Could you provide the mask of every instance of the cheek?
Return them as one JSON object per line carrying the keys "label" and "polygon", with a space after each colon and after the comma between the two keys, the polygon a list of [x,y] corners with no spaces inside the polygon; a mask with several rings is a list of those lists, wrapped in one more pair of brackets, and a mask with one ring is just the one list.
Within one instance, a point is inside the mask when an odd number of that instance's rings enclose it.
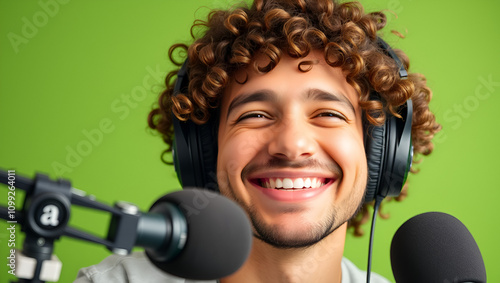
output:
{"label": "cheek", "polygon": [[358,140],[352,140],[350,141],[346,139],[339,141],[339,148],[344,149],[339,153],[342,161],[346,164],[351,167],[366,167],[366,161],[365,152],[364,148],[363,143]]}
{"label": "cheek", "polygon": [[219,147],[217,163],[217,170],[220,178],[226,179],[237,174],[238,169],[240,161],[238,160],[243,157],[239,153],[239,145],[237,141],[233,141],[229,140],[230,141],[219,142],[218,148]]}
{"label": "cheek", "polygon": [[366,156],[362,136],[356,131],[344,131],[331,136],[330,141],[327,146],[329,155],[338,163],[344,173],[344,177],[350,178],[356,176],[345,176],[351,172],[355,172],[359,174],[366,171]]}
{"label": "cheek", "polygon": [[245,130],[247,131],[234,131],[230,133],[223,134],[219,136],[219,151],[217,165],[218,170],[221,174],[225,174],[229,178],[239,178],[244,167],[262,151],[264,145],[270,136],[273,136],[267,131],[251,131]]}

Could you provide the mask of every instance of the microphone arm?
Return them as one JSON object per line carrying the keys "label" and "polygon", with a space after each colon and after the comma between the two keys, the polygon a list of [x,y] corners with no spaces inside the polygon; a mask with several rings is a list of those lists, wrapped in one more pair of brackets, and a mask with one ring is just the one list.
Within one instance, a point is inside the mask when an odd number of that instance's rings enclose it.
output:
{"label": "microphone arm", "polygon": [[[9,256],[10,269],[9,273],[14,274],[19,278],[18,283],[33,282],[58,281],[62,265],[55,255],[53,255],[54,241],[63,236],[70,237],[102,245],[114,253],[122,255],[128,254],[135,245],[146,245],[145,241],[138,237],[137,228],[140,221],[141,213],[136,205],[125,202],[116,202],[114,207],[96,201],[93,196],[88,196],[82,191],[72,188],[70,182],[64,179],[52,180],[46,175],[38,173],[33,180],[16,174],[15,170],[0,170],[0,183],[6,184],[9,190],[8,207],[0,206],[0,217],[6,220],[11,227],[7,228],[14,232],[17,224],[21,225],[21,230],[26,235],[21,252],[17,251]],[[79,230],[68,225],[71,212],[71,205],[81,206],[110,213],[111,219],[106,239],[97,236],[87,232]],[[16,188],[25,191],[25,196],[21,211],[17,210],[15,200],[20,198],[16,195]],[[162,223],[167,227],[165,221],[154,221],[154,226]],[[153,214],[150,218],[155,218]],[[15,243],[11,246],[15,248]]]}

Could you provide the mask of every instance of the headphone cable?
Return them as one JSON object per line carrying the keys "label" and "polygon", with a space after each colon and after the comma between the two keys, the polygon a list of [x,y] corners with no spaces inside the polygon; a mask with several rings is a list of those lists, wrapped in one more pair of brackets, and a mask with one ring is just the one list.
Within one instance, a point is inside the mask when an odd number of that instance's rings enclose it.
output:
{"label": "headphone cable", "polygon": [[367,278],[366,283],[370,283],[371,275],[371,270],[372,254],[373,244],[375,225],[376,220],[378,212],[380,205],[384,198],[383,196],[377,195],[375,201],[372,219],[370,235],[369,244],[368,260],[367,271]]}

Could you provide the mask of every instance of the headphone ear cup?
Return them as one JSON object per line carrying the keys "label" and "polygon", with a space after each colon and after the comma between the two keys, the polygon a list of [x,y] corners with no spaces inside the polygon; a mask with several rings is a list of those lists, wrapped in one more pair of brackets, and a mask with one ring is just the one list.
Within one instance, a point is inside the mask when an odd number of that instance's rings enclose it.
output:
{"label": "headphone ear cup", "polygon": [[365,119],[365,147],[368,169],[368,178],[365,196],[365,202],[370,202],[378,196],[385,197],[399,195],[406,180],[407,175],[410,169],[413,156],[413,148],[411,140],[411,132],[413,109],[412,99],[409,99],[399,112],[402,118],[398,118],[387,113],[385,123],[381,126],[376,126],[369,124]]}
{"label": "headphone ear cup", "polygon": [[216,172],[217,146],[213,125],[210,121],[202,125],[198,125],[189,120],[184,122],[178,120],[174,115],[173,119],[174,129],[174,136],[173,157],[175,170],[182,187],[191,187],[206,188],[211,190],[218,191]]}
{"label": "headphone ear cup", "polygon": [[367,160],[368,172],[368,177],[365,195],[365,203],[372,201],[375,197],[377,195],[380,182],[381,173],[383,169],[386,147],[386,127],[385,122],[383,125],[379,126],[372,125],[365,121],[365,151]]}

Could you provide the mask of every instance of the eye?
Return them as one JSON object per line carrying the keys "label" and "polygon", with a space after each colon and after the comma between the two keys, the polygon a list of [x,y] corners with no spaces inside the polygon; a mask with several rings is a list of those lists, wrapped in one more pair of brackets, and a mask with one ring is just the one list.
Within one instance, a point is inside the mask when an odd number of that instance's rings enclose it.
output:
{"label": "eye", "polygon": [[345,116],[339,112],[331,110],[325,110],[327,111],[322,111],[314,117],[336,118],[338,118],[342,120],[347,121],[348,120],[346,116]]}
{"label": "eye", "polygon": [[239,117],[236,121],[236,123],[238,123],[242,121],[254,119],[270,119],[269,115],[263,112],[247,112],[249,113],[245,113]]}

